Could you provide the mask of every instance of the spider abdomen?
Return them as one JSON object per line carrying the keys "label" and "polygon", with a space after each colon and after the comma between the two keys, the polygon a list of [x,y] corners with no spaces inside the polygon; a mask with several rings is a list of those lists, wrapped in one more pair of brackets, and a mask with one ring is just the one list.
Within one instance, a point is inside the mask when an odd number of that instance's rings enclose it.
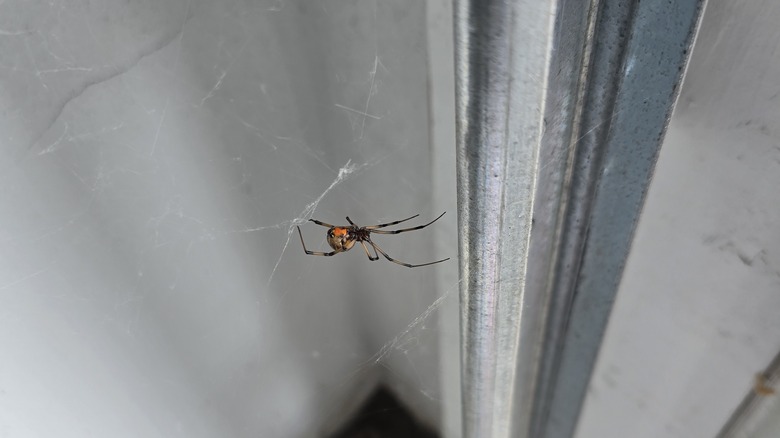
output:
{"label": "spider abdomen", "polygon": [[329,229],[327,235],[327,242],[334,250],[342,252],[350,250],[354,245],[357,240],[354,231],[346,227],[334,227]]}

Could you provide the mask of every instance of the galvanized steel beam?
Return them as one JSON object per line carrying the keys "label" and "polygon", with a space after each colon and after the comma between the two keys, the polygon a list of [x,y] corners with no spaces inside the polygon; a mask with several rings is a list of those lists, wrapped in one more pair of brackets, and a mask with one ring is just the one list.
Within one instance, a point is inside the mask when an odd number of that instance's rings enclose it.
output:
{"label": "galvanized steel beam", "polygon": [[555,1],[460,0],[455,2],[458,185],[462,319],[463,415],[464,437],[568,437],[573,433],[656,157],[679,86],[703,3],[698,0],[680,1],[673,5],[658,0],[569,2]]}

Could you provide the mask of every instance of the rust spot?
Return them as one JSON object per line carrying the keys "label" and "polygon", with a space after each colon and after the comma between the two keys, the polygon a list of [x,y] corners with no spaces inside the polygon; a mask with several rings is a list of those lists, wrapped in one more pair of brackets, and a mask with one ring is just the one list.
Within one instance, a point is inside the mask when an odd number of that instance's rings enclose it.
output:
{"label": "rust spot", "polygon": [[775,395],[775,389],[771,387],[768,377],[762,373],[758,373],[755,377],[754,386],[754,391],[759,395],[766,396]]}

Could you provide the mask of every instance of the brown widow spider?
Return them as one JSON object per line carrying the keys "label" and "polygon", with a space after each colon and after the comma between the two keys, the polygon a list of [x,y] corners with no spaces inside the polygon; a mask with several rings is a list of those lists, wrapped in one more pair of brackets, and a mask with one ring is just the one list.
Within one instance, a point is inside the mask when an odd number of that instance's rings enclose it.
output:
{"label": "brown widow spider", "polygon": [[[434,220],[424,225],[397,230],[387,231],[378,229],[399,224],[419,216],[419,214],[413,216],[402,220],[371,226],[359,227],[346,216],[346,220],[350,223],[350,226],[337,226],[329,224],[313,219],[308,220],[320,226],[329,227],[327,234],[327,242],[335,250],[331,252],[323,252],[311,251],[306,248],[300,228],[301,227],[297,227],[305,253],[308,255],[325,256],[333,256],[339,253],[349,251],[357,241],[361,244],[370,261],[375,261],[380,259],[379,254],[381,254],[388,260],[394,263],[411,268],[426,266],[443,262],[449,260],[449,258],[443,259],[438,261],[415,265],[402,262],[392,258],[374,243],[371,239],[371,233],[382,234],[395,234],[422,229],[434,223],[446,213],[445,212]],[[375,255],[371,256],[366,242],[375,250]]]}

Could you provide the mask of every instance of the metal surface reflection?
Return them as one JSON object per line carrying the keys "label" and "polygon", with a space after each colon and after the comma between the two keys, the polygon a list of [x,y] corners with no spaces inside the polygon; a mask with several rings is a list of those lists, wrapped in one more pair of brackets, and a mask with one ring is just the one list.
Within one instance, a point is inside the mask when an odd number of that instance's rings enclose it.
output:
{"label": "metal surface reflection", "polygon": [[567,437],[573,432],[665,128],[674,102],[703,4],[699,1],[678,2],[672,15],[660,1],[518,2],[496,1],[456,1],[457,149],[461,272],[463,397],[464,437]]}

